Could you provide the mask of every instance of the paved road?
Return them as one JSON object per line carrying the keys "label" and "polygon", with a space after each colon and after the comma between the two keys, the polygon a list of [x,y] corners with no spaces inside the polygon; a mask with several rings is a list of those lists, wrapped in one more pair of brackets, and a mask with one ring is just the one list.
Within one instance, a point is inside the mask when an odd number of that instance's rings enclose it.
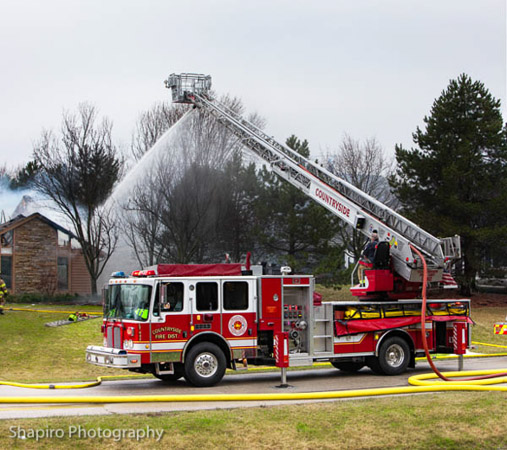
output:
{"label": "paved road", "polygon": [[[0,386],[0,397],[60,396],[155,395],[257,393],[272,393],[287,392],[292,393],[406,386],[408,377],[415,374],[431,372],[428,363],[418,363],[416,369],[411,369],[404,375],[391,377],[374,375],[368,368],[362,369],[358,374],[352,375],[345,374],[333,368],[328,368],[287,372],[290,388],[280,390],[280,372],[260,373],[248,373],[227,375],[219,385],[212,388],[194,388],[187,385],[184,379],[168,384],[155,379],[139,379],[119,381],[107,381],[96,387],[76,390],[49,390],[27,389],[4,386]],[[105,404],[0,404],[0,419],[80,415],[119,414],[226,408],[281,404],[288,403],[281,401],[254,401],[248,402],[145,403]],[[465,359],[464,370],[478,370],[507,368],[507,357]],[[456,371],[459,365],[455,359],[436,362],[437,367],[442,371]]]}

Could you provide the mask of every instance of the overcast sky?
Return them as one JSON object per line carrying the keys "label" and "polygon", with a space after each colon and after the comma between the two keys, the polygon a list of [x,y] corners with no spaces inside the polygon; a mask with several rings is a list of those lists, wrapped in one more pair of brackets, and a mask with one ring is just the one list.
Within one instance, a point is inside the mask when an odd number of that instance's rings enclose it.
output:
{"label": "overcast sky", "polygon": [[411,146],[411,135],[450,80],[464,72],[482,81],[495,97],[501,99],[506,121],[506,0],[289,0],[80,0],[2,0],[0,4],[0,165],[14,166],[26,163],[43,129],[59,129],[63,110],[74,110],[80,101],[90,102],[113,121],[117,142],[126,148],[139,113],[159,101],[168,100],[171,94],[162,83],[170,73],[195,72],[212,75],[214,88],[220,94],[229,93],[242,99],[249,112],[257,112],[267,120],[266,131],[282,141],[291,134],[308,139],[314,156],[336,149],[345,132],[358,139],[376,137],[387,152],[392,154],[395,142]]}

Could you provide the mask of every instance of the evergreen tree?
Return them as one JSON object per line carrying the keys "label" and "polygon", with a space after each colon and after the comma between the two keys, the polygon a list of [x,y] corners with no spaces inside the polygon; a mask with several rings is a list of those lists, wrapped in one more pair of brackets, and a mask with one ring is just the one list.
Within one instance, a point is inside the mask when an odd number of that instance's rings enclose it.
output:
{"label": "evergreen tree", "polygon": [[25,166],[19,169],[15,175],[11,180],[10,185],[11,189],[23,189],[31,186],[40,169],[38,165],[36,159],[28,162]]}
{"label": "evergreen tree", "polygon": [[461,281],[463,293],[469,294],[482,258],[503,243],[507,225],[504,202],[507,198],[506,178],[507,174],[507,130],[503,125],[499,101],[494,98],[481,82],[472,80],[468,75],[462,74],[455,80],[451,80],[447,88],[433,104],[430,115],[424,118],[425,130],[417,128],[413,136],[414,143],[420,148],[405,149],[400,145],[396,146],[397,174],[390,178],[390,183],[408,215],[431,233],[442,236],[458,234],[462,237],[462,249],[464,256],[464,275]]}
{"label": "evergreen tree", "polygon": [[[262,187],[257,203],[257,213],[260,226],[259,235],[266,253],[277,256],[281,263],[290,265],[294,271],[333,272],[341,268],[343,257],[341,250],[336,254],[334,240],[336,228],[333,216],[322,207],[311,200],[308,196],[264,167],[260,174],[262,182]],[[285,143],[290,147],[308,159],[310,152],[308,142],[299,140],[296,136],[292,135]],[[331,265],[325,257],[332,253],[334,259]]]}
{"label": "evergreen tree", "polygon": [[257,222],[254,205],[260,186],[260,181],[257,176],[255,164],[244,165],[240,152],[236,152],[226,164],[221,175],[219,192],[219,216],[217,222],[216,237],[216,246],[218,256],[223,256],[227,252],[234,263],[244,261],[247,252],[256,252],[256,237],[254,232]]}

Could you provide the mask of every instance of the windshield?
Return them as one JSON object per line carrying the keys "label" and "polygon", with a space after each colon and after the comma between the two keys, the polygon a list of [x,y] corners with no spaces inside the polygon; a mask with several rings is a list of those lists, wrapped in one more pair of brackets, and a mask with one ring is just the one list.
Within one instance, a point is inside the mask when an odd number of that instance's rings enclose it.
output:
{"label": "windshield", "polygon": [[105,289],[104,304],[104,318],[111,318],[126,319],[146,321],[148,318],[149,307],[152,287],[147,285],[135,284],[119,284],[117,285],[110,285]]}

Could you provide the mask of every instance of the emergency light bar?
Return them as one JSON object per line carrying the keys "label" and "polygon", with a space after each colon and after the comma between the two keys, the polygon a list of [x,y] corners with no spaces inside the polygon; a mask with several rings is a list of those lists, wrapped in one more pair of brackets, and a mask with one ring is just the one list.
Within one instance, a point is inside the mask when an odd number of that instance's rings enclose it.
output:
{"label": "emergency light bar", "polygon": [[114,272],[111,274],[111,278],[126,278],[126,276],[125,272],[121,271],[116,271],[118,272]]}
{"label": "emergency light bar", "polygon": [[144,277],[157,276],[157,274],[155,270],[136,270],[131,273],[131,277]]}

